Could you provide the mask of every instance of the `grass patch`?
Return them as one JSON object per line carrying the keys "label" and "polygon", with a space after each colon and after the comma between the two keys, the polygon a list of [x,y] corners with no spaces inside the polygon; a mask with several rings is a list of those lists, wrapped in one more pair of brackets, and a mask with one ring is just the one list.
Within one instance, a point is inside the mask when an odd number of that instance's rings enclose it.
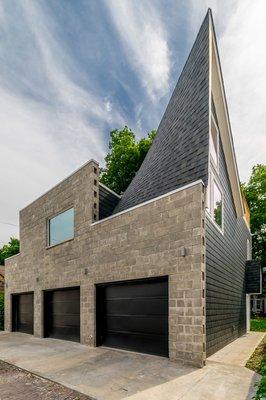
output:
{"label": "grass patch", "polygon": [[266,318],[254,318],[256,319],[251,319],[251,324],[250,329],[251,331],[255,331],[266,332]]}
{"label": "grass patch", "polygon": [[246,367],[262,375],[260,382],[258,382],[257,387],[257,392],[254,398],[254,400],[262,400],[266,398],[266,334],[263,339],[252,355],[248,361],[246,365]]}
{"label": "grass patch", "polygon": [[262,369],[266,364],[266,334],[263,339],[259,345],[255,350],[247,362],[246,367],[258,373],[262,374]]}

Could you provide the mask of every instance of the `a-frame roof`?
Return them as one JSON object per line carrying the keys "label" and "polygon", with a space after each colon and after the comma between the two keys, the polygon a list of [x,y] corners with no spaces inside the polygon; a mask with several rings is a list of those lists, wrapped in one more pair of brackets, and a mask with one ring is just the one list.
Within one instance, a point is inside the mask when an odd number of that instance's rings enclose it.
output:
{"label": "a-frame roof", "polygon": [[156,137],[138,172],[125,192],[114,211],[115,214],[190,183],[201,179],[206,186],[208,184],[209,152],[209,138],[212,86],[214,84],[214,99],[218,106],[218,119],[222,126],[222,140],[235,206],[239,216],[243,210],[233,144],[225,97],[217,46],[211,12],[209,9],[197,36],[157,131]]}

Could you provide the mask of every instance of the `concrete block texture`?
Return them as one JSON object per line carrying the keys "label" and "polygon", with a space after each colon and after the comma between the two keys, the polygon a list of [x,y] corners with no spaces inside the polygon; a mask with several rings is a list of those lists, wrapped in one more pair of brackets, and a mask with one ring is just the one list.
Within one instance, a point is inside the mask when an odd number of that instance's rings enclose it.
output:
{"label": "concrete block texture", "polygon": [[[96,284],[101,283],[164,276],[169,276],[169,356],[171,360],[201,366],[205,363],[205,300],[204,291],[205,287],[204,240],[204,202],[203,184],[199,183],[109,218],[95,223],[98,207],[98,164],[92,161],[20,212],[21,254],[6,260],[6,305],[5,326],[8,331],[12,330],[11,315],[11,294],[34,291],[34,336],[43,337],[43,291],[49,289],[80,286],[81,332],[81,343],[91,346],[96,346],[96,320],[95,316],[96,304],[95,296]],[[73,205],[75,212],[75,234],[74,239],[52,247],[47,247],[47,219]],[[186,256],[182,255],[181,248],[186,248]]]}

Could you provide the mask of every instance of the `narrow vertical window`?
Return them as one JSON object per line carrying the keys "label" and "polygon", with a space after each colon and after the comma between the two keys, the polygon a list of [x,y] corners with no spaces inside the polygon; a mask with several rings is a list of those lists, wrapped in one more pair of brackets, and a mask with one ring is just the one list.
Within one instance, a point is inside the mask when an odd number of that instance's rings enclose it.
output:
{"label": "narrow vertical window", "polygon": [[210,141],[210,152],[211,160],[215,167],[219,166],[218,165],[218,145],[219,141],[218,136],[218,130],[214,122],[214,119],[212,118],[211,126]]}
{"label": "narrow vertical window", "polygon": [[222,194],[215,181],[214,180],[213,187],[213,215],[215,222],[220,226],[218,227],[222,228]]}
{"label": "narrow vertical window", "polygon": [[247,260],[251,260],[252,259],[251,244],[249,239],[247,239]]}
{"label": "narrow vertical window", "polygon": [[217,224],[220,229],[223,229],[223,212],[224,214],[223,205],[223,197],[222,192],[216,180],[213,175],[213,173],[210,173],[209,178],[209,182],[207,192],[208,201],[207,202],[207,210],[211,217],[213,221]]}

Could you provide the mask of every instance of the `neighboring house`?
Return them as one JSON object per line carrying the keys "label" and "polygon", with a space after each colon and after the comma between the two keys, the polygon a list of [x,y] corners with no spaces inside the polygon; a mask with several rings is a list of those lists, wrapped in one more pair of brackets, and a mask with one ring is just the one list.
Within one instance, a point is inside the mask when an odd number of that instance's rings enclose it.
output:
{"label": "neighboring house", "polygon": [[5,284],[5,267],[1,265],[0,266],[0,293],[3,293],[4,292]]}
{"label": "neighboring house", "polygon": [[121,198],[99,182],[99,164],[92,160],[20,212],[20,254],[6,260],[6,306],[5,325],[7,330],[27,332],[39,337],[52,337],[79,341],[90,346],[107,346],[166,356],[172,360],[200,366],[204,365],[206,357],[246,332],[245,263],[250,253],[251,237],[243,205],[218,53],[211,12],[208,11],[158,129],[156,137],[140,169]]}
{"label": "neighboring house", "polygon": [[258,295],[251,295],[251,313],[252,315],[256,315],[264,317],[266,316],[266,268],[265,266],[262,270],[262,276],[263,274],[262,281],[262,285],[263,289],[262,290],[262,294]]}

